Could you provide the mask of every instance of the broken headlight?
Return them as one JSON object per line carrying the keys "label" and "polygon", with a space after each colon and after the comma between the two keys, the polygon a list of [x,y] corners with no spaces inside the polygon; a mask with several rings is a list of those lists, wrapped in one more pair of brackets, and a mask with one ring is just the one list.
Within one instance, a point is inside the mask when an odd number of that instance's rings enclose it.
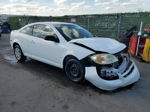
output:
{"label": "broken headlight", "polygon": [[115,80],[119,79],[119,75],[117,74],[122,74],[127,71],[132,63],[130,59],[130,55],[129,54],[119,53],[120,54],[115,54],[115,56],[118,60],[118,61],[113,63],[113,64],[105,66],[98,66],[96,67],[98,75],[103,79],[106,80]]}
{"label": "broken headlight", "polygon": [[107,65],[112,64],[118,61],[118,59],[115,55],[109,54],[97,54],[95,55],[94,55],[90,57],[92,61],[93,61],[98,64],[103,65]]}

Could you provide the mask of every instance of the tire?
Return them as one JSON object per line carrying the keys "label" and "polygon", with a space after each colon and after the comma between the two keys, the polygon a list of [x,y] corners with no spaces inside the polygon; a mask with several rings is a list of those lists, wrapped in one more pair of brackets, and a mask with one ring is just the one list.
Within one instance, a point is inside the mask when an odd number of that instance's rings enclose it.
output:
{"label": "tire", "polygon": [[23,53],[20,46],[19,45],[15,45],[14,48],[14,54],[18,62],[23,62],[27,59],[26,58]]}
{"label": "tire", "polygon": [[68,78],[72,81],[76,83],[83,83],[85,80],[85,67],[78,61],[80,60],[74,59],[68,59],[65,65],[65,72]]}

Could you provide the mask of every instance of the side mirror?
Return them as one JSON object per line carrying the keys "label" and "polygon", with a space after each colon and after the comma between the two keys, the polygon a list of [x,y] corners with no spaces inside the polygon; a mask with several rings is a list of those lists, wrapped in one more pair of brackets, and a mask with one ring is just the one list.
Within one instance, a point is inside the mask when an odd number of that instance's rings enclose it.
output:
{"label": "side mirror", "polygon": [[59,40],[57,36],[55,35],[48,35],[44,38],[46,39],[44,40],[51,41],[59,43]]}

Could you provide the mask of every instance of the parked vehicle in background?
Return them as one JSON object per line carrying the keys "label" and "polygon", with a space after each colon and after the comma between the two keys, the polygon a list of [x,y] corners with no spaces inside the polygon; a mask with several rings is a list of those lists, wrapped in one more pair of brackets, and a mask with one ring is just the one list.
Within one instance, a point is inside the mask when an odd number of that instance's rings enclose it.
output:
{"label": "parked vehicle in background", "polygon": [[8,22],[4,22],[1,27],[2,31],[2,33],[10,33],[11,31],[10,24]]}
{"label": "parked vehicle in background", "polygon": [[84,80],[87,80],[93,84],[97,87],[104,90],[112,90],[132,84],[139,80],[140,76],[138,69],[134,62],[128,54],[124,54],[123,51],[127,46],[113,39],[105,38],[100,37],[100,38],[96,37],[92,34],[83,28],[77,25],[69,23],[55,22],[40,22],[36,23],[30,24],[18,30],[12,31],[10,41],[11,45],[14,50],[15,58],[20,62],[25,61],[26,57],[29,57],[36,60],[55,66],[64,70],[68,78],[72,81],[78,83],[84,82]]}

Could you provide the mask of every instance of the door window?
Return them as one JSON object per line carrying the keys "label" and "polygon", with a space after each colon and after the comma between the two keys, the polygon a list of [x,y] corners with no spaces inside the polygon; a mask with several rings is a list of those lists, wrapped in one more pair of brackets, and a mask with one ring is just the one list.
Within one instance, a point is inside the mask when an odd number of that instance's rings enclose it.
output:
{"label": "door window", "polygon": [[49,27],[51,26],[40,24],[36,24],[38,25],[34,25],[33,34],[33,36],[41,38],[44,38],[49,35],[54,35],[55,34],[52,28]]}

